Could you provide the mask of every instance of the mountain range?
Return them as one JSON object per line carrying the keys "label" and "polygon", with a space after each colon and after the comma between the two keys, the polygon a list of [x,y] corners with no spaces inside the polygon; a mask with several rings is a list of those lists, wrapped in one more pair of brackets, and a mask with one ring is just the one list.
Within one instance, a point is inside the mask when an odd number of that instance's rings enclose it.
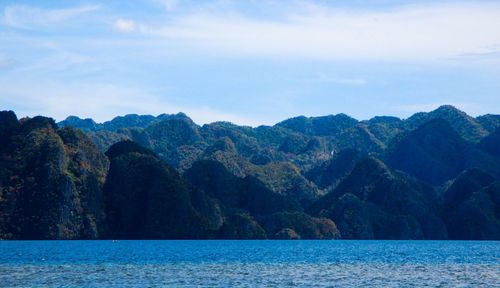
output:
{"label": "mountain range", "polygon": [[406,119],[385,116],[359,121],[344,114],[315,117],[294,117],[271,126],[247,127],[225,122],[197,125],[186,114],[124,115],[103,123],[71,116],[60,122],[41,116],[20,119],[11,111],[0,112],[0,239],[496,239],[500,239],[500,115],[488,114],[474,118],[450,105],[444,105],[433,111],[418,113]]}

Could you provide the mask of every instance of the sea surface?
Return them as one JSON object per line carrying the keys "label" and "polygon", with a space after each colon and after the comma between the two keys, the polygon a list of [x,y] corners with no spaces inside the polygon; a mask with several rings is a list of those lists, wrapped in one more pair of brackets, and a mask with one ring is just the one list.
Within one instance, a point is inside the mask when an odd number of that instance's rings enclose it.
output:
{"label": "sea surface", "polygon": [[500,242],[476,241],[276,241],[270,240],[254,241],[180,240],[176,241],[0,241],[0,287],[211,287],[452,287],[500,287]]}

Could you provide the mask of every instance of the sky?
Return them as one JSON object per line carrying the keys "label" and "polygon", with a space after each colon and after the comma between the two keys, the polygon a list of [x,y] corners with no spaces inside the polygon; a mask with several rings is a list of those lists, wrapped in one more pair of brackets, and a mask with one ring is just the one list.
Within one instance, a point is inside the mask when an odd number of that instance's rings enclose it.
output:
{"label": "sky", "polygon": [[132,1],[104,0],[74,0],[14,1],[0,0],[0,110],[14,110],[19,117],[43,115],[52,117],[59,121],[70,115],[93,119],[100,122],[125,114],[153,114],[184,112],[199,124],[222,121],[251,126],[270,125],[297,115],[315,116],[344,113],[361,120],[378,115],[389,115],[406,118],[416,112],[432,110],[443,104],[451,104],[473,116],[491,113],[500,115],[500,1],[417,1],[389,0],[291,1],[255,0],[240,1],[226,0],[142,0]]}

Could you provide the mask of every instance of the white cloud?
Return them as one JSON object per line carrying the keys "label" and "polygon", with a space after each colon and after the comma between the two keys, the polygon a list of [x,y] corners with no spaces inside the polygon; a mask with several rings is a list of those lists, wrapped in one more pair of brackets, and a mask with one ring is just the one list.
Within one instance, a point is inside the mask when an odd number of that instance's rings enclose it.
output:
{"label": "white cloud", "polygon": [[102,83],[85,83],[81,82],[75,83],[64,83],[53,81],[42,81],[30,82],[28,86],[22,84],[15,86],[0,85],[0,108],[9,109],[16,107],[16,112],[19,117],[40,115],[41,112],[46,116],[55,118],[58,122],[70,115],[74,115],[85,118],[92,118],[98,122],[108,121],[118,115],[134,114],[149,114],[156,115],[164,113],[174,114],[172,113],[184,112],[198,124],[204,124],[219,121],[229,121],[241,125],[255,126],[261,124],[260,120],[248,118],[206,107],[188,107],[172,104],[167,100],[143,90],[128,86]]}
{"label": "white cloud", "polygon": [[333,78],[331,81],[338,84],[351,85],[363,85],[367,84],[367,81],[365,79],[359,78]]}
{"label": "white cloud", "polygon": [[5,8],[3,14],[0,19],[0,22],[7,26],[24,29],[31,29],[58,23],[71,19],[96,10],[100,9],[100,5],[87,5],[78,7],[62,9],[44,9],[32,6],[24,5],[11,5],[6,7]]}
{"label": "white cloud", "polygon": [[278,20],[265,20],[243,15],[239,13],[201,13],[179,16],[172,21],[163,25],[143,23],[139,26],[142,33],[170,41],[176,41],[190,47],[219,52],[225,55],[259,56],[354,60],[431,60],[448,58],[470,53],[488,53],[497,48],[500,42],[500,4],[484,3],[452,3],[403,6],[380,11],[341,10],[318,6],[305,12],[291,12]]}
{"label": "white cloud", "polygon": [[164,7],[165,10],[170,11],[174,10],[178,6],[179,2],[178,0],[155,0],[155,2],[163,7]]}
{"label": "white cloud", "polygon": [[136,29],[136,25],[134,21],[125,19],[119,19],[115,21],[114,25],[115,29],[116,29],[122,32],[132,32]]}
{"label": "white cloud", "polygon": [[344,77],[334,77],[321,73],[320,73],[310,78],[305,78],[306,80],[314,82],[320,82],[333,83],[343,85],[349,85],[358,86],[367,84],[368,82],[367,80],[362,78]]}

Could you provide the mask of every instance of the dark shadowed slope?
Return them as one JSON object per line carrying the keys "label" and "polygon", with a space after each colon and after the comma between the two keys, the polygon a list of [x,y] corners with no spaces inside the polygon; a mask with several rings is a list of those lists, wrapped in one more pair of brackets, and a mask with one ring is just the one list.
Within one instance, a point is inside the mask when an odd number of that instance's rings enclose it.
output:
{"label": "dark shadowed slope", "polygon": [[437,184],[454,177],[463,170],[465,164],[464,155],[471,146],[456,132],[452,128],[447,121],[440,119],[436,119],[425,123],[395,143],[390,147],[386,157],[388,163],[393,167],[406,172],[428,182]]}
{"label": "dark shadowed slope", "polygon": [[343,238],[354,239],[447,239],[446,227],[436,213],[437,199],[434,189],[430,186],[403,174],[391,170],[381,161],[373,157],[369,157],[359,161],[349,176],[340,183],[337,188],[316,202],[310,209],[310,213],[328,217],[336,222]]}
{"label": "dark shadowed slope", "polygon": [[492,176],[479,170],[473,169],[461,174],[444,193],[443,219],[447,222],[450,238],[455,239],[481,239],[485,240],[494,239],[500,239],[500,182],[496,182]]}
{"label": "dark shadowed slope", "polygon": [[0,152],[0,238],[13,239],[52,239],[97,238],[102,236],[103,213],[101,188],[106,174],[108,162],[105,156],[99,153],[95,146],[81,131],[70,128],[59,129],[51,118],[38,117],[18,121],[12,112],[0,112],[2,130]]}
{"label": "dark shadowed slope", "polygon": [[109,231],[108,237],[114,238],[139,239],[204,238],[214,234],[217,229],[222,225],[221,211],[215,202],[183,181],[177,172],[161,160],[152,152],[130,141],[123,141],[112,146],[106,154],[110,159],[110,168],[104,188],[105,201]]}
{"label": "dark shadowed slope", "polygon": [[433,119],[441,119],[447,121],[459,135],[467,141],[477,142],[484,136],[488,135],[488,131],[483,127],[479,121],[456,108],[450,105],[443,105],[437,109],[428,113],[423,112],[415,114],[406,120],[405,123],[411,130]]}

